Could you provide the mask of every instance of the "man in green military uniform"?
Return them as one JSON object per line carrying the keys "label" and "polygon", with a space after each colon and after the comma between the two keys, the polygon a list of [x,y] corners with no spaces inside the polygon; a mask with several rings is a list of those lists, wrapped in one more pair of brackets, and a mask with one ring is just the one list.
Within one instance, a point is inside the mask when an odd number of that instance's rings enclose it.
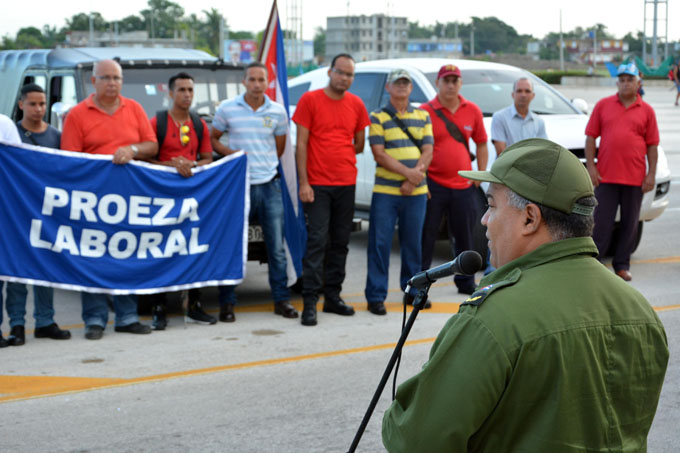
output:
{"label": "man in green military uniform", "polygon": [[509,146],[488,171],[460,171],[461,175],[471,180],[491,182],[487,195],[489,206],[481,222],[486,225],[492,264],[498,269],[483,279],[476,290],[442,329],[421,372],[401,385],[392,406],[385,413],[382,432],[383,442],[389,452],[529,451],[533,452],[612,451],[645,451],[648,432],[654,416],[668,361],[667,337],[660,321],[644,297],[596,261],[597,249],[590,236],[593,228],[594,192],[587,171],[575,156],[557,144],[541,139],[528,139]]}

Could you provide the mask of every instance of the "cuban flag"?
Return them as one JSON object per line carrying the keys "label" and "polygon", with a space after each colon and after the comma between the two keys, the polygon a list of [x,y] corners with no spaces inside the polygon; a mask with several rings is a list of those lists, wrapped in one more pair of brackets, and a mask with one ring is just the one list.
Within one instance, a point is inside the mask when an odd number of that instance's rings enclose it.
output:
{"label": "cuban flag", "polygon": [[[293,284],[302,273],[302,260],[304,255],[306,243],[306,228],[304,214],[298,195],[298,184],[295,155],[291,140],[290,133],[288,133],[284,152],[280,159],[279,170],[281,177],[284,211],[284,238],[288,270],[287,274],[289,285]],[[274,0],[268,23],[263,36],[258,59],[267,67],[269,85],[266,93],[269,98],[285,106],[290,122],[287,79],[287,70],[284,49],[283,34],[281,28],[276,0]]]}

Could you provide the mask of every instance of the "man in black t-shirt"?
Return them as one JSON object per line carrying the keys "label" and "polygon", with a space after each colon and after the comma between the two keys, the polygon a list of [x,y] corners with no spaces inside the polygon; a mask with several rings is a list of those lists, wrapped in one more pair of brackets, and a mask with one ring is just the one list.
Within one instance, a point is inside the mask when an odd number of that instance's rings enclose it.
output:
{"label": "man in black t-shirt", "polygon": [[[22,141],[27,144],[59,149],[61,133],[43,120],[46,108],[46,98],[43,88],[36,84],[26,84],[21,91],[21,96],[18,104],[23,113],[23,119],[17,123],[17,128]],[[36,338],[49,338],[63,340],[68,339],[72,336],[69,331],[60,329],[54,321],[53,294],[53,289],[49,287],[33,286],[35,329],[34,334]],[[10,334],[7,340],[10,346],[19,346],[25,344],[25,330],[24,332],[27,292],[26,285],[21,283],[8,282],[6,308],[10,321]]]}

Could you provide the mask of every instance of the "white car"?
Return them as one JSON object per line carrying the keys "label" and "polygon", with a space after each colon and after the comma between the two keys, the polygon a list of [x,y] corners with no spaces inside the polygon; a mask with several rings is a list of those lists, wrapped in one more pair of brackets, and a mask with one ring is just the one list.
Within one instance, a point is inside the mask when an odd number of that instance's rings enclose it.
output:
{"label": "white car", "polygon": [[[350,91],[361,98],[369,112],[377,110],[385,104],[389,97],[384,88],[387,76],[393,69],[405,69],[410,73],[413,81],[413,88],[410,101],[416,106],[428,101],[436,96],[435,80],[439,69],[444,64],[455,64],[461,69],[463,81],[461,95],[478,105],[483,113],[485,127],[489,136],[489,167],[495,158],[495,150],[490,139],[491,114],[511,104],[512,83],[521,77],[526,77],[533,81],[536,95],[530,108],[544,119],[548,138],[570,150],[584,161],[585,129],[588,119],[586,114],[587,104],[581,99],[570,101],[549,85],[529,72],[513,66],[472,60],[457,60],[424,58],[420,59],[393,59],[356,63],[356,74]],[[659,147],[655,190],[644,194],[640,215],[640,224],[636,247],[642,235],[642,222],[652,220],[661,215],[668,205],[671,174],[664,151]],[[375,172],[375,162],[367,140],[364,152],[357,156],[358,173],[356,191],[356,208],[359,214],[367,212],[370,204]],[[300,97],[307,91],[323,88],[328,84],[327,68],[320,68],[288,81],[291,114]],[[475,144],[470,140],[470,151],[475,152]]]}

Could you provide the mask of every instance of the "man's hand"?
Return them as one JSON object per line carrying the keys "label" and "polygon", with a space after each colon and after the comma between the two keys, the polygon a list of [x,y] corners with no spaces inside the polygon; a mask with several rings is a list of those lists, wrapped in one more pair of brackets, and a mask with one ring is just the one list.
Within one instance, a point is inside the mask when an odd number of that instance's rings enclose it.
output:
{"label": "man's hand", "polygon": [[401,194],[407,196],[412,194],[416,187],[416,185],[412,184],[409,180],[405,180],[400,187],[400,190]]}
{"label": "man's hand", "polygon": [[134,157],[134,152],[130,146],[124,146],[117,149],[113,156],[113,163],[116,164],[121,165],[129,163]]}
{"label": "man's hand", "polygon": [[301,202],[305,203],[309,203],[314,202],[314,192],[312,187],[308,184],[302,184],[300,185],[299,194]]}
{"label": "man's hand", "polygon": [[597,168],[595,165],[587,165],[587,170],[590,176],[593,187],[597,187],[598,186],[601,179],[601,177]]}
{"label": "man's hand", "polygon": [[417,167],[408,170],[405,176],[410,183],[415,186],[419,185],[425,177],[424,167],[423,164],[415,166]]}
{"label": "man's hand", "polygon": [[193,176],[192,170],[195,162],[189,160],[182,156],[178,156],[171,159],[169,163],[171,167],[172,166],[177,169],[178,173],[184,177],[189,177]]}
{"label": "man's hand", "polygon": [[642,192],[645,193],[652,191],[655,187],[655,175],[651,174],[647,174],[643,182],[642,187]]}

